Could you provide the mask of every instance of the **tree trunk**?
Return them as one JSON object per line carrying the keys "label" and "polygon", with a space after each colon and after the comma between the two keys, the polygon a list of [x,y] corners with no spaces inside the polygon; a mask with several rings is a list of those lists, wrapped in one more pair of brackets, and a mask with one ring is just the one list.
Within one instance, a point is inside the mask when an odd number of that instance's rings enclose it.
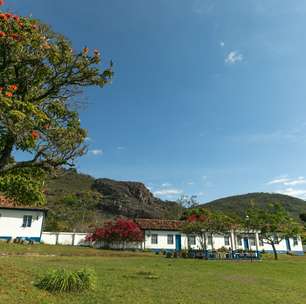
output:
{"label": "tree trunk", "polygon": [[275,243],[273,241],[271,244],[273,249],[274,259],[277,260],[278,260],[278,255],[275,247]]}

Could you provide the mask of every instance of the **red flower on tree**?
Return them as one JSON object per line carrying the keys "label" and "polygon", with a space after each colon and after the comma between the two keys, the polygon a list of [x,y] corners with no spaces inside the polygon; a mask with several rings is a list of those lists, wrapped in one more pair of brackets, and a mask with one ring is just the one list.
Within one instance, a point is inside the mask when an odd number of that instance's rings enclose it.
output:
{"label": "red flower on tree", "polygon": [[35,140],[38,138],[39,138],[39,132],[35,130],[34,129],[31,133],[32,138]]}
{"label": "red flower on tree", "polygon": [[9,87],[10,92],[11,91],[16,91],[17,89],[17,85],[15,84],[11,85]]}

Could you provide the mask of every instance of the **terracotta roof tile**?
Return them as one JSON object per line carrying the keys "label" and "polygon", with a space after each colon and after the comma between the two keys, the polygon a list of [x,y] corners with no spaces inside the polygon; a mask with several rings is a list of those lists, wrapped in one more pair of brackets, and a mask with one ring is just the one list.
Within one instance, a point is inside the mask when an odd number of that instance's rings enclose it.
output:
{"label": "terracotta roof tile", "polygon": [[181,229],[184,222],[183,221],[173,220],[153,219],[135,219],[135,221],[139,226],[142,230],[179,230]]}
{"label": "terracotta roof tile", "polygon": [[2,194],[0,192],[0,208],[3,209],[23,209],[34,210],[47,211],[47,209],[39,207],[34,206],[30,206],[22,205],[18,203],[12,199],[10,199],[6,197]]}

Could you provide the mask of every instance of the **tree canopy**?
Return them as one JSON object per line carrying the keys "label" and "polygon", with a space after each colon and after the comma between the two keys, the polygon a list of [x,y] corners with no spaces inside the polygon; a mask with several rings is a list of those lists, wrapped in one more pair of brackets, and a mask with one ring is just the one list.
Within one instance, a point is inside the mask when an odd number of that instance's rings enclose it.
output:
{"label": "tree canopy", "polygon": [[[208,210],[204,208],[195,208],[197,209],[192,209],[185,212],[183,219],[185,219],[186,223],[183,227],[184,233],[189,234],[194,234],[199,237],[201,249],[207,250],[207,241],[208,235],[212,236],[215,233],[228,233],[233,227],[235,223],[233,219],[226,215],[221,212],[215,212]],[[213,240],[212,242],[212,248],[213,246]]]}
{"label": "tree canopy", "polygon": [[[33,18],[20,16],[0,11],[0,176],[0,192],[24,204],[40,203],[44,202],[43,190],[45,173],[55,167],[73,165],[75,159],[86,152],[84,141],[87,135],[86,130],[81,127],[78,113],[75,108],[76,96],[80,94],[83,88],[89,86],[98,86],[102,87],[110,81],[113,75],[111,62],[107,68],[100,70],[101,55],[98,49],[91,51],[85,46],[81,52],[74,51],[70,42],[60,34],[53,32],[50,27]],[[17,150],[24,159],[17,160],[13,157]]]}
{"label": "tree canopy", "polygon": [[281,205],[277,204],[271,204],[265,209],[253,207],[248,210],[245,222],[245,228],[260,231],[260,236],[263,242],[271,245],[273,250],[275,259],[279,258],[278,257],[275,245],[279,243],[286,238],[292,237],[296,237],[301,231],[301,226],[291,218],[289,216],[285,209]]}

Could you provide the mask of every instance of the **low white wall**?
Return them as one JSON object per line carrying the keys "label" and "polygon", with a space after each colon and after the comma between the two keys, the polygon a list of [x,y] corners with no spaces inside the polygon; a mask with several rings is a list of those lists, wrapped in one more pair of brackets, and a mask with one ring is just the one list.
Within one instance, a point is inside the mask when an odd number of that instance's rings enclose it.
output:
{"label": "low white wall", "polygon": [[91,244],[91,245],[96,248],[101,248],[120,249],[125,249],[130,250],[130,249],[134,250],[135,249],[140,250],[144,249],[143,247],[143,243],[131,242],[112,243],[107,243],[102,241],[98,241]]}
{"label": "low white wall", "polygon": [[57,244],[62,245],[71,245],[75,246],[80,245],[88,245],[88,243],[85,239],[87,234],[85,233],[80,233],[60,232],[43,232],[42,234],[41,241],[46,244],[55,245]]}

